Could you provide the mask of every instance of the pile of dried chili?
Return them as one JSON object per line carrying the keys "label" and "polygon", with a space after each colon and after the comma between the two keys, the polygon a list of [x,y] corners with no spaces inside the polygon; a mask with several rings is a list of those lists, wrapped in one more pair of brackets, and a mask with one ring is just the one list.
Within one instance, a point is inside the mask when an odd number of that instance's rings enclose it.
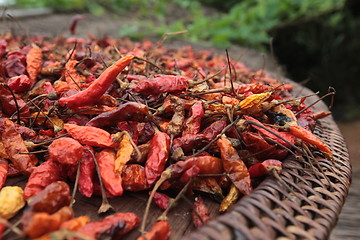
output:
{"label": "pile of dried chili", "polygon": [[[195,228],[205,224],[212,217],[201,195],[219,203],[219,212],[225,212],[243,196],[251,193],[261,179],[270,174],[281,174],[282,162],[287,156],[294,154],[298,157],[309,158],[308,149],[315,149],[326,158],[333,159],[331,150],[312,133],[319,116],[326,117],[329,113],[315,113],[303,103],[306,97],[294,99],[291,94],[292,86],[272,77],[264,71],[252,71],[241,63],[207,50],[199,52],[188,46],[178,49],[170,49],[146,40],[134,43],[127,39],[62,37],[47,39],[41,36],[31,37],[25,41],[22,37],[7,34],[0,37],[0,194],[9,194],[16,202],[0,202],[0,206],[7,205],[0,214],[0,238],[7,232],[8,222],[24,205],[24,200],[28,201],[21,220],[23,226],[14,233],[32,238],[47,239],[70,237],[77,239],[120,239],[135,228],[139,229],[138,239],[168,239],[172,233],[167,214],[180,198],[185,197],[193,206],[191,213]],[[148,207],[152,201],[165,212],[152,227],[147,225],[146,218],[150,210],[145,208],[143,218],[133,213],[114,213],[97,222],[85,216],[76,216],[72,208],[76,202],[71,196],[69,185],[75,182],[74,189],[87,198],[100,195],[104,198],[99,213],[112,209],[106,197],[119,198],[130,192],[145,191],[149,196]],[[25,188],[5,188],[8,179],[22,174],[28,178]]]}

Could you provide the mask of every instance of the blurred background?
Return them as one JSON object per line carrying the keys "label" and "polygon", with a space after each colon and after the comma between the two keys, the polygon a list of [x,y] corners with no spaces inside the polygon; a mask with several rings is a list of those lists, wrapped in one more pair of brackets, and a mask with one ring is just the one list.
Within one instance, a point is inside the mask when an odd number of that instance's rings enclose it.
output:
{"label": "blurred background", "polygon": [[[115,37],[128,37],[134,40],[145,38],[159,40],[164,33],[178,32],[185,33],[172,36],[189,43],[222,49],[238,46],[266,53],[275,59],[282,75],[304,84],[315,92],[320,90],[320,95],[326,94],[330,85],[336,90],[335,101],[332,111],[347,142],[354,170],[353,182],[348,199],[334,234],[331,239],[358,239],[357,229],[360,224],[360,217],[354,215],[354,211],[359,213],[360,181],[360,79],[360,0],[192,0],[0,0],[2,10],[2,19],[12,23],[14,28],[26,31],[28,25],[32,34],[68,34],[68,26],[74,14],[82,14],[87,17],[79,22],[78,33],[90,33],[90,28],[96,28],[98,33]],[[272,64],[258,58],[257,67]],[[324,99],[329,103],[331,99]]]}

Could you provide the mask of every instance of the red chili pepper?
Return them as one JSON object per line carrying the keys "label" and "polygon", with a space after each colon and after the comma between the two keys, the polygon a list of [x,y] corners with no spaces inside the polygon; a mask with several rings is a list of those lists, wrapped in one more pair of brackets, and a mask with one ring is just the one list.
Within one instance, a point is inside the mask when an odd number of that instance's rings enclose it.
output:
{"label": "red chili pepper", "polygon": [[230,141],[226,137],[222,137],[216,141],[220,151],[224,169],[233,183],[239,191],[246,195],[250,193],[252,190],[250,176],[247,168],[243,161],[240,158],[236,150],[232,145]]}
{"label": "red chili pepper", "polygon": [[146,178],[149,185],[153,184],[160,176],[165,167],[166,162],[169,156],[170,148],[170,138],[166,133],[160,132],[156,132],[158,133],[155,133],[151,141],[151,143],[145,167]]}
{"label": "red chili pepper", "polygon": [[[168,195],[158,192],[156,192],[152,200],[161,210],[166,210],[169,206],[170,202],[174,200],[174,199],[169,197]],[[149,192],[149,195],[151,195],[151,192]]]}
{"label": "red chili pepper", "polygon": [[61,165],[56,162],[52,160],[49,160],[44,162],[40,165],[34,169],[29,178],[24,190],[24,198],[25,200],[32,196],[36,195],[40,192],[46,187],[50,184],[56,181],[64,179],[63,178],[63,169]]}
{"label": "red chili pepper", "polygon": [[24,92],[28,90],[29,90],[33,83],[27,75],[18,75],[20,76],[16,76],[9,79],[7,83],[10,88],[11,88],[13,92],[17,93]]}
{"label": "red chili pepper", "polygon": [[145,105],[133,102],[129,102],[121,105],[116,109],[111,111],[102,113],[97,116],[93,118],[86,124],[87,126],[100,127],[108,126],[118,122],[131,120],[132,121],[136,121],[140,122],[144,121],[145,116],[149,115],[148,109],[149,108]]}
{"label": "red chili pepper", "polygon": [[139,217],[136,214],[128,212],[130,213],[118,213],[105,217],[102,221],[96,222],[91,222],[82,227],[77,230],[78,233],[83,234],[93,239],[121,239],[124,235],[132,230],[138,225],[140,221]]}
{"label": "red chili pepper", "polygon": [[265,176],[269,174],[273,171],[275,171],[279,173],[283,168],[283,165],[281,161],[274,159],[268,159],[264,161],[253,165],[249,167],[249,169],[250,177],[252,178]]}
{"label": "red chili pepper", "polygon": [[251,151],[255,156],[256,154],[256,158],[266,160],[264,159],[273,158],[280,160],[284,159],[288,154],[288,151],[285,149],[277,149],[275,145],[272,145],[267,142],[266,141],[260,134],[246,131],[241,133],[241,135],[246,145],[247,149]]}
{"label": "red chili pepper", "polygon": [[[93,159],[93,155],[88,151],[84,151],[84,152],[80,161],[80,173],[78,182],[79,186],[79,192],[83,195],[87,197],[91,197],[93,193],[93,179],[92,181],[95,171],[95,162],[94,164],[95,159]],[[93,149],[89,146],[85,146],[84,148],[88,149],[93,152]]]}
{"label": "red chili pepper", "polygon": [[191,108],[190,113],[190,117],[185,120],[183,130],[183,135],[190,134],[197,134],[200,130],[202,118],[204,117],[204,110],[203,105],[201,101],[197,101]]}
{"label": "red chili pepper", "polygon": [[203,200],[199,195],[195,200],[193,207],[194,208],[191,214],[192,216],[193,223],[197,229],[198,228],[202,226],[202,225],[210,220],[210,212]]}
{"label": "red chili pepper", "polygon": [[7,177],[8,171],[8,165],[9,165],[7,161],[4,159],[0,157],[0,190],[1,190],[5,183]]}
{"label": "red chili pepper", "polygon": [[166,220],[160,220],[155,223],[149,231],[142,236],[136,239],[139,240],[165,240],[169,239],[170,235],[170,225],[168,221]]}
{"label": "red chili pepper", "polygon": [[288,127],[291,134],[292,134],[296,137],[302,140],[315,146],[321,151],[327,155],[330,159],[333,159],[333,155],[331,150],[319,139],[312,133],[309,131],[297,125],[292,125]]}
{"label": "red chili pepper", "polygon": [[105,187],[112,195],[116,196],[120,196],[123,194],[122,181],[121,177],[120,175],[116,175],[114,170],[116,154],[114,150],[110,148],[105,148],[100,152],[96,154],[96,160],[98,163],[102,180]]}
{"label": "red chili pepper", "polygon": [[[286,142],[281,139],[268,131],[262,128],[255,125],[252,125],[252,127],[256,129],[260,134],[273,140],[284,146],[289,147],[291,146]],[[295,137],[287,132],[281,132],[274,128],[273,128],[266,126],[266,128],[270,129],[277,134],[289,142],[293,144],[295,144]],[[255,122],[265,127],[261,122],[250,116],[246,115],[244,115],[244,117],[246,120],[250,120]]]}
{"label": "red chili pepper", "polygon": [[214,122],[209,126],[202,131],[201,134],[205,136],[209,141],[213,140],[216,136],[222,132],[222,131],[226,126],[226,120],[224,119],[222,119]]}
{"label": "red chili pepper", "polygon": [[186,184],[186,183],[190,181],[191,178],[195,177],[199,174],[200,170],[201,169],[197,166],[195,165],[191,167],[184,172],[181,176],[180,180],[181,182]]}
{"label": "red chili pepper", "polygon": [[28,204],[29,207],[27,211],[36,212],[45,212],[50,214],[54,213],[63,207],[68,205],[71,200],[70,192],[70,188],[68,184],[62,181],[56,181],[51,183],[45,187],[42,191],[34,196]]}
{"label": "red chili pepper", "polygon": [[83,144],[95,147],[115,147],[117,144],[112,139],[111,135],[106,131],[102,129],[96,127],[86,126],[79,126],[75,124],[64,124],[64,128],[70,136],[77,140],[78,141],[82,144]]}
{"label": "red chili pepper", "polygon": [[144,167],[138,164],[127,164],[129,165],[125,165],[122,171],[121,177],[122,179],[122,186],[124,190],[131,191],[140,191],[145,190],[150,188],[150,186],[147,182],[146,180],[145,169]]}
{"label": "red chili pepper", "polygon": [[212,199],[220,203],[224,198],[222,189],[219,184],[217,180],[217,178],[213,177],[197,177],[199,178],[195,178],[193,182],[192,187],[194,191],[201,191],[201,192],[209,194]]}
{"label": "red chili pepper", "polygon": [[177,138],[176,137],[173,141],[172,149],[174,150],[178,148],[182,148],[183,152],[186,153],[194,149],[198,149],[202,147],[208,143],[209,142],[207,138],[202,134],[198,134],[192,135],[193,134],[188,134],[181,137]]}
{"label": "red chili pepper", "polygon": [[50,144],[48,148],[49,154],[51,159],[56,161],[62,164],[68,164],[73,165],[77,164],[80,160],[83,154],[84,150],[83,146],[76,140],[72,138],[67,137],[63,137],[55,140]]}
{"label": "red chili pepper", "polygon": [[127,66],[128,66],[131,61],[135,56],[127,56],[122,58],[116,62],[111,66],[104,71],[89,87],[84,90],[77,93],[69,97],[64,97],[59,99],[59,104],[62,106],[66,106],[70,108],[87,105],[91,105],[97,101],[99,97],[103,95],[113,82],[116,78],[119,73]]}
{"label": "red chili pepper", "polygon": [[[27,154],[25,153],[29,153],[24,141],[20,134],[16,130],[16,125],[10,120],[6,118],[0,118],[0,136],[7,155],[8,155],[11,161],[21,172],[26,174],[30,174],[35,166],[37,164],[38,160],[35,155],[31,154]],[[20,154],[24,152],[25,154]]]}
{"label": "red chili pepper", "polygon": [[86,17],[83,15],[76,14],[73,18],[72,16],[70,27],[69,30],[70,28],[70,32],[73,36],[75,33],[75,32],[77,24],[78,21],[83,19]]}
{"label": "red chili pepper", "polygon": [[[3,237],[3,233],[7,226],[6,225],[2,223],[0,223],[0,240],[4,239],[1,237]],[[8,222],[7,221],[6,219],[2,221],[4,221],[4,223]]]}
{"label": "red chili pepper", "polygon": [[[4,115],[4,116],[9,117],[13,115],[18,110],[16,104],[16,102],[20,110],[20,108],[22,108],[20,112],[20,117],[30,117],[30,109],[28,105],[19,97],[15,95],[15,97],[16,101],[15,101],[13,96],[8,88],[6,88],[4,84],[0,82],[0,102],[1,110]],[[24,118],[23,121],[27,121]]]}
{"label": "red chili pepper", "polygon": [[156,95],[162,93],[177,92],[185,90],[189,87],[189,78],[184,76],[164,75],[151,79],[149,79],[142,81],[138,82],[132,89],[134,92],[143,94],[144,95]]}

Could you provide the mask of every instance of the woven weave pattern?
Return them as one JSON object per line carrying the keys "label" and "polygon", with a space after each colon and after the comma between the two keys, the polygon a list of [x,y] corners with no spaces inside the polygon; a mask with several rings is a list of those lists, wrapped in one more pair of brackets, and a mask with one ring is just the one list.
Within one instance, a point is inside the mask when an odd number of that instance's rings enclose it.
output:
{"label": "woven weave pattern", "polygon": [[[349,189],[351,178],[351,167],[348,152],[342,136],[337,126],[331,116],[318,121],[315,133],[322,141],[326,143],[333,152],[335,162],[323,158],[315,152],[316,161],[308,161],[302,162],[291,157],[284,161],[284,169],[280,174],[281,181],[273,177],[268,178],[249,195],[243,198],[226,214],[219,217],[185,238],[193,240],[214,239],[327,239],[336,223]],[[303,96],[312,92],[294,83],[295,87],[294,92],[300,92]],[[313,108],[315,112],[328,110],[324,103],[320,102]],[[312,102],[319,98],[313,97],[307,101]]]}

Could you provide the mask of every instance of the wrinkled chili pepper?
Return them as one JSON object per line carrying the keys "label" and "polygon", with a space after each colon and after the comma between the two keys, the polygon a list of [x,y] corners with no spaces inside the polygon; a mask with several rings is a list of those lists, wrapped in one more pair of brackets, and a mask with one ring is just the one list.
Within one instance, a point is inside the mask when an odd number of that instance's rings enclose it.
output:
{"label": "wrinkled chili pepper", "polygon": [[222,132],[222,131],[226,126],[226,121],[225,119],[221,119],[219,120],[214,122],[209,126],[202,131],[201,130],[201,134],[205,136],[209,141],[213,140],[216,136]]}
{"label": "wrinkled chili pepper", "polygon": [[50,144],[48,149],[50,156],[51,159],[56,161],[62,164],[68,164],[73,165],[77,164],[80,160],[83,154],[84,150],[83,146],[76,140],[72,138],[66,137],[62,137],[64,138],[57,139],[55,140]]}
{"label": "wrinkled chili pepper", "polygon": [[137,240],[165,240],[169,239],[170,235],[170,231],[171,231],[169,222],[167,221],[169,220],[160,220],[155,223],[149,231],[142,236],[138,237]]}
{"label": "wrinkled chili pepper", "polygon": [[140,153],[140,156],[139,156],[137,151],[135,150],[132,151],[130,162],[132,163],[136,163],[140,164],[145,162],[147,158],[148,153],[150,149],[150,141],[146,143],[141,145],[137,146]]}
{"label": "wrinkled chili pepper", "polygon": [[98,163],[102,180],[105,188],[114,196],[121,196],[123,193],[122,182],[121,175],[117,175],[114,170],[116,154],[114,150],[110,148],[105,148],[100,152],[96,154],[96,160]]}
{"label": "wrinkled chili pepper", "polygon": [[60,225],[59,229],[67,229],[73,231],[75,231],[81,227],[86,225],[86,224],[90,222],[90,218],[87,216],[79,216],[81,217],[74,218],[64,222]]}
{"label": "wrinkled chili pepper", "polygon": [[75,33],[76,28],[77,24],[78,21],[84,19],[85,17],[84,15],[76,14],[73,18],[72,16],[71,23],[69,29],[71,34],[74,35]]}
{"label": "wrinkled chili pepper", "polygon": [[162,93],[177,92],[185,90],[189,87],[189,78],[184,76],[164,75],[151,79],[144,80],[137,83],[132,89],[134,92],[143,94],[144,95],[154,95]]}
{"label": "wrinkled chili pepper", "polygon": [[[15,95],[15,100],[9,89],[7,89],[3,83],[0,83],[0,96],[1,110],[4,115],[4,116],[9,117],[13,115],[13,114],[17,112],[17,105],[20,110],[21,107],[20,116],[21,117],[29,117],[30,115],[30,107],[19,97]],[[25,121],[27,120],[23,119],[21,120]]]}
{"label": "wrinkled chili pepper", "polygon": [[190,117],[185,120],[183,130],[183,135],[190,134],[197,134],[200,130],[201,125],[201,121],[204,116],[204,110],[203,105],[201,101],[197,101],[191,108],[190,113]]}
{"label": "wrinkled chili pepper", "polygon": [[80,87],[82,82],[85,82],[85,76],[79,74],[76,70],[76,66],[78,63],[78,61],[70,59],[65,65],[66,72],[64,74],[66,83],[70,89],[81,90],[81,88]]}
{"label": "wrinkled chili pepper", "polygon": [[20,76],[15,76],[9,79],[7,83],[13,92],[17,93],[24,92],[28,90],[29,90],[33,83],[27,75],[18,75]]}
{"label": "wrinkled chili pepper", "polygon": [[116,62],[111,66],[104,71],[89,87],[84,90],[77,93],[69,97],[64,97],[59,99],[59,103],[62,107],[66,105],[69,108],[77,107],[78,106],[91,105],[97,101],[99,97],[103,95],[113,82],[116,78],[119,73],[127,66],[128,66],[131,61],[134,57],[132,56],[127,56],[122,58]]}
{"label": "wrinkled chili pepper", "polygon": [[204,146],[209,142],[207,138],[202,134],[188,134],[181,137],[177,138],[176,137],[173,141],[172,149],[174,150],[178,148],[182,148],[183,152],[185,153],[189,152],[194,149],[198,149],[203,147]]}
{"label": "wrinkled chili pepper", "polygon": [[195,165],[191,167],[184,172],[181,176],[180,180],[182,183],[186,183],[192,179],[192,178],[197,176],[199,174],[200,170],[201,169],[197,166]]}
{"label": "wrinkled chili pepper", "polygon": [[[80,168],[79,183],[79,192],[83,195],[87,197],[91,197],[93,193],[93,177],[95,173],[95,162],[94,164],[95,159],[93,159],[93,155],[88,151],[84,151],[84,152],[80,161]],[[84,148],[88,149],[93,152],[93,149],[89,146],[85,146]]]}
{"label": "wrinkled chili pepper", "polygon": [[222,160],[224,169],[233,183],[238,189],[242,193],[246,195],[250,193],[252,190],[249,173],[247,168],[244,163],[240,158],[236,150],[232,145],[230,141],[226,137],[222,137],[217,140],[217,144],[220,150]]}
{"label": "wrinkled chili pepper", "polygon": [[280,173],[283,168],[283,165],[281,161],[274,159],[268,159],[264,161],[253,165],[249,167],[249,171],[251,179],[252,178],[265,176],[269,174],[273,171],[275,171],[278,173]]}
{"label": "wrinkled chili pepper", "polygon": [[[38,160],[35,155],[26,153],[29,153],[24,141],[21,136],[16,130],[15,124],[10,120],[6,118],[0,118],[0,129],[1,139],[4,147],[8,156],[11,161],[22,173],[26,174],[30,174],[33,170],[34,166],[37,164]],[[25,154],[20,154],[24,152]]]}
{"label": "wrinkled chili pepper", "polygon": [[25,205],[25,202],[23,198],[23,189],[17,186],[7,186],[3,188],[2,188],[0,192],[0,218],[5,219],[9,219],[16,215]]}
{"label": "wrinkled chili pepper", "polygon": [[83,144],[95,147],[114,147],[117,145],[112,139],[110,134],[106,131],[102,129],[96,127],[86,126],[79,126],[75,124],[64,124],[64,128],[71,137],[72,137],[78,141],[82,144]]}
{"label": "wrinkled chili pepper", "polygon": [[198,228],[202,226],[202,225],[210,220],[210,212],[200,195],[198,198],[197,196],[193,205],[193,210],[191,214],[193,223],[196,228]]}
{"label": "wrinkled chili pepper", "polygon": [[62,181],[56,181],[49,184],[40,192],[34,196],[28,204],[28,211],[35,212],[45,212],[50,214],[54,213],[63,207],[69,204],[71,199],[70,192],[70,188],[68,184]]}
{"label": "wrinkled chili pepper", "polygon": [[121,174],[122,181],[122,185],[124,189],[124,190],[131,191],[140,191],[145,190],[150,188],[150,186],[147,182],[145,172],[145,168],[142,166],[138,164],[128,164],[124,166],[124,167]]}
{"label": "wrinkled chili pepper", "polygon": [[115,165],[115,172],[120,175],[126,163],[130,160],[132,152],[133,152],[134,148],[131,143],[130,140],[129,136],[126,134],[125,133],[122,137],[121,141],[120,141],[118,150],[116,154]]}
{"label": "wrinkled chili pepper", "polygon": [[[153,199],[152,199],[155,204],[162,210],[166,210],[168,208],[171,201],[174,201],[174,199],[169,197],[168,195],[158,192],[157,191],[154,195]],[[151,193],[152,192],[149,192],[149,196]]]}
{"label": "wrinkled chili pepper", "polygon": [[29,51],[26,56],[26,70],[31,81],[31,83],[30,87],[36,82],[38,74],[41,72],[42,64],[42,56],[43,58],[42,49],[35,45],[33,45],[33,46]]}
{"label": "wrinkled chili pepper", "polygon": [[193,182],[192,187],[194,191],[201,191],[201,192],[209,194],[211,198],[215,200],[217,202],[221,202],[224,198],[223,194],[222,189],[217,181],[214,177],[197,177],[199,178],[195,178]]}
{"label": "wrinkled chili pepper", "polygon": [[231,184],[229,192],[225,198],[224,198],[219,207],[219,212],[223,213],[224,212],[225,212],[232,206],[236,203],[240,196],[240,192],[238,188],[233,184]]}
{"label": "wrinkled chili pepper", "polygon": [[73,209],[67,206],[65,206],[52,214],[44,212],[40,212],[34,213],[28,212],[24,213],[22,219],[23,233],[27,236],[31,238],[36,238],[40,237],[45,234],[55,231],[59,229],[62,223],[72,218],[74,215]]}
{"label": "wrinkled chili pepper", "polygon": [[262,136],[257,133],[249,132],[250,131],[246,131],[242,133],[241,134],[241,135],[246,145],[247,149],[248,149],[259,159],[260,159],[264,160],[269,158],[273,158],[281,160],[285,158],[288,154],[288,151],[285,149],[280,149],[282,148],[277,149],[275,145],[272,145],[267,142],[266,141]]}
{"label": "wrinkled chili pepper", "polygon": [[146,178],[149,185],[153,184],[160,176],[165,167],[166,161],[168,160],[170,149],[170,138],[166,133],[160,132],[156,132],[158,133],[155,133],[151,141],[151,143],[145,167]]}
{"label": "wrinkled chili pepper", "polygon": [[86,125],[89,126],[98,127],[102,127],[114,124],[114,122],[118,122],[130,120],[135,121],[139,121],[139,122],[143,121],[145,117],[149,114],[148,109],[149,108],[145,105],[133,102],[129,102],[121,105],[115,110],[107,112],[102,113],[95,117],[90,120]]}
{"label": "wrinkled chili pepper", "polygon": [[185,118],[185,109],[184,111],[185,104],[184,100],[175,96],[171,96],[170,98],[171,104],[174,110],[174,114],[168,125],[167,130],[167,134],[171,136],[176,137],[181,133],[181,129]]}
{"label": "wrinkled chili pepper", "polygon": [[1,190],[5,183],[7,177],[9,165],[7,161],[1,157],[0,158],[0,190]]}
{"label": "wrinkled chili pepper", "polygon": [[[288,147],[290,147],[290,145],[286,142],[268,131],[263,128],[260,127],[252,124],[252,128],[253,127],[262,135],[271,139],[272,139],[282,145]],[[295,137],[287,132],[281,132],[274,128],[269,127],[267,126],[266,128],[270,129],[277,134],[289,142],[293,144],[295,144]],[[246,115],[244,115],[244,117],[246,120],[250,120],[255,122],[265,127],[262,123],[254,118],[250,116]]]}
{"label": "wrinkled chili pepper", "polygon": [[124,235],[132,230],[139,224],[140,220],[135,213],[118,213],[105,217],[102,221],[96,222],[91,222],[82,227],[77,230],[77,232],[85,235],[93,239],[104,239],[105,237],[111,239],[121,239]]}
{"label": "wrinkled chili pepper", "polygon": [[40,165],[34,169],[34,170],[31,174],[26,184],[24,191],[24,196],[25,200],[26,200],[32,196],[36,195],[42,191],[44,189],[50,184],[56,181],[61,180],[63,179],[64,175],[63,171],[63,167],[58,163],[52,160],[49,160],[44,162]]}
{"label": "wrinkled chili pepper", "polygon": [[296,137],[302,140],[315,146],[327,156],[325,157],[331,158],[329,159],[333,160],[333,155],[331,150],[318,138],[312,133],[304,128],[300,127],[302,126],[294,125],[290,125],[289,128],[289,132],[295,136]]}

